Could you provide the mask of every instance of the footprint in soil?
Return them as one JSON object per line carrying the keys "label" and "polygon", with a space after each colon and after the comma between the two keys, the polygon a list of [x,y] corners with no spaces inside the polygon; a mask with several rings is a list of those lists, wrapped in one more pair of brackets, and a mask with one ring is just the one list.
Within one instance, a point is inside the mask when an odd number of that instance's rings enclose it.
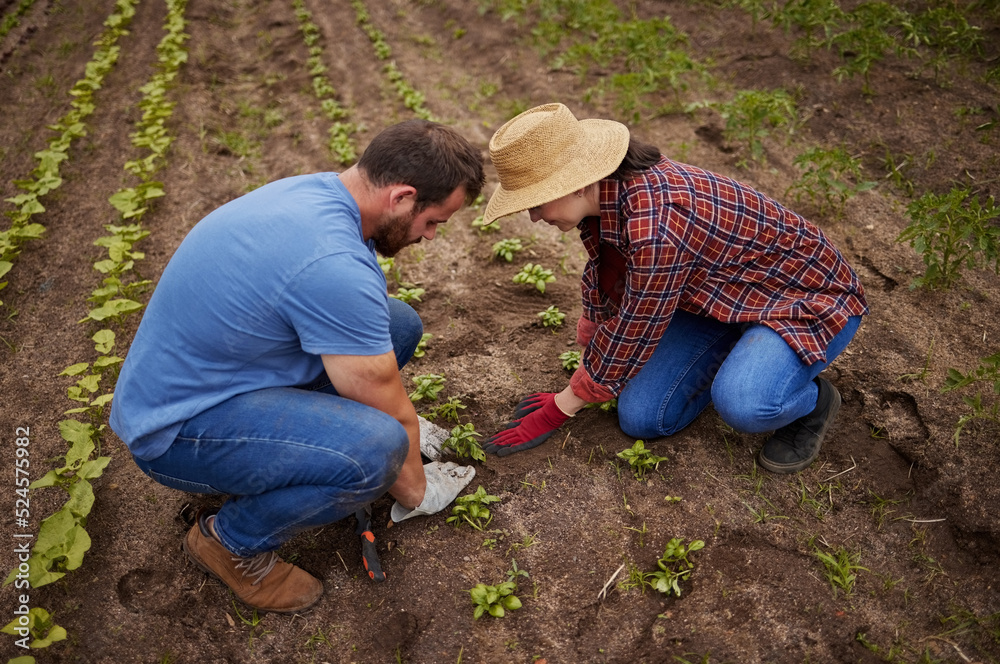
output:
{"label": "footprint in soil", "polygon": [[182,587],[179,575],[171,571],[139,568],[128,572],[119,579],[116,589],[119,601],[123,606],[136,613],[149,613],[159,615],[174,615],[186,613],[193,604],[193,599]]}
{"label": "footprint in soil", "polygon": [[405,611],[401,611],[392,615],[382,623],[376,634],[375,638],[380,648],[389,652],[406,652],[413,638],[417,633],[417,620],[415,616]]}

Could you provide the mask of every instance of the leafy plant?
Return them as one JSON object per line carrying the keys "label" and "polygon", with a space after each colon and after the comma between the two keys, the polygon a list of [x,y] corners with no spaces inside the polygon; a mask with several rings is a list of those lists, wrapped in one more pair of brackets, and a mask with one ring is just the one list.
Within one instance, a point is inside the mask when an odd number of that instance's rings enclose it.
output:
{"label": "leafy plant", "polygon": [[581,358],[581,351],[575,350],[562,352],[559,357],[563,368],[572,371],[576,370],[580,366]]}
{"label": "leafy plant", "polygon": [[540,318],[544,327],[557,327],[562,325],[566,315],[560,312],[558,308],[554,305],[550,305],[547,309],[535,315]]}
{"label": "leafy plant", "polygon": [[399,287],[396,294],[390,294],[389,296],[406,303],[410,303],[414,301],[421,302],[421,296],[425,294],[425,289],[417,287],[415,288],[409,288]]}
{"label": "leafy plant", "polygon": [[502,500],[497,496],[487,494],[483,487],[479,486],[475,493],[455,498],[455,505],[452,510],[452,515],[446,519],[446,523],[454,524],[457,529],[462,523],[466,523],[481,532],[488,526],[492,519],[491,511],[485,506]]}
{"label": "leafy plant", "polygon": [[1000,216],[1000,207],[995,206],[991,196],[984,206],[970,190],[956,188],[941,197],[929,192],[911,203],[906,210],[912,222],[897,236],[897,242],[908,242],[921,256],[926,267],[925,274],[912,282],[911,287],[949,288],[960,275],[962,267],[975,268],[992,264],[994,272],[1000,273],[1000,226],[987,222]]}
{"label": "leafy plant", "polygon": [[538,291],[544,293],[546,284],[553,282],[557,279],[552,272],[544,268],[538,264],[527,263],[513,278],[514,283],[533,285]]}
{"label": "leafy plant", "polygon": [[[944,393],[963,388],[974,383],[988,383],[994,396],[1000,395],[1000,352],[979,360],[979,367],[965,375],[955,368],[949,368],[945,384],[941,391]],[[976,419],[986,419],[996,422],[1000,422],[1000,399],[995,399],[992,404],[984,405],[982,392],[978,392],[972,397],[963,397],[964,403],[972,409],[971,413],[961,416],[957,424],[953,438],[957,447],[963,428],[970,422]]]}
{"label": "leafy plant", "polygon": [[495,258],[503,258],[507,263],[512,262],[514,254],[523,250],[522,242],[520,238],[506,238],[495,243],[492,247],[492,253]]}
{"label": "leafy plant", "polygon": [[[486,455],[480,444],[476,439],[483,435],[475,431],[475,427],[473,423],[468,423],[453,428],[449,437],[442,445],[442,449],[447,448],[453,450],[458,457],[463,458],[470,457],[481,462],[485,462]],[[457,411],[455,418],[457,422]]]}
{"label": "leafy plant", "polygon": [[858,564],[860,560],[860,551],[851,552],[844,548],[840,548],[828,553],[818,547],[814,546],[814,556],[824,565],[824,575],[830,584],[836,598],[839,590],[843,592],[846,597],[852,594],[856,580],[855,571],[868,570]]}
{"label": "leafy plant", "polygon": [[0,630],[1,633],[23,637],[15,642],[19,644],[23,642],[25,647],[33,649],[45,648],[55,642],[67,639],[67,631],[62,627],[55,624],[54,619],[44,608],[35,607],[28,610],[27,614],[17,617]]}
{"label": "leafy plant", "polygon": [[495,586],[487,585],[480,583],[468,591],[475,607],[473,616],[476,621],[485,614],[498,618],[504,618],[505,612],[521,608],[522,603],[514,594],[517,590],[516,582],[508,581]]}
{"label": "leafy plant", "polygon": [[[863,180],[860,161],[852,156],[842,148],[825,149],[820,147],[814,147],[794,159],[793,164],[805,172],[787,191],[794,192],[796,201],[800,201],[805,195],[813,205],[817,205],[821,214],[829,207],[838,217],[842,215],[844,206],[847,200],[861,192],[874,188],[876,183]],[[848,176],[858,184],[846,180],[844,176]]]}
{"label": "leafy plant", "polygon": [[439,394],[443,389],[446,378],[439,374],[430,373],[415,376],[412,380],[417,387],[414,391],[409,394],[409,398],[414,402],[420,401],[426,398],[432,401],[437,399]]}
{"label": "leafy plant", "polygon": [[500,228],[499,220],[489,224],[484,224],[484,215],[480,214],[472,220],[471,225],[480,235],[499,232]]}
{"label": "leafy plant", "polygon": [[[783,90],[766,91],[762,90],[740,90],[730,102],[700,102],[689,106],[688,111],[703,106],[714,108],[724,120],[726,138],[744,144],[751,161],[764,162],[763,139],[769,136],[772,130],[782,127],[787,127],[790,134],[795,129],[797,122],[797,112],[794,100]],[[740,160],[740,165],[747,166],[748,162],[746,158]]]}
{"label": "leafy plant", "polygon": [[834,33],[825,43],[829,46],[835,46],[847,61],[844,65],[836,68],[833,73],[839,80],[861,74],[863,78],[862,92],[869,95],[874,94],[870,83],[870,70],[872,65],[883,58],[888,51],[900,55],[913,55],[915,51],[899,41],[895,36],[900,26],[908,22],[909,16],[906,11],[894,5],[879,1],[862,2],[851,12],[846,15],[845,28]]}
{"label": "leafy plant", "polygon": [[463,410],[467,408],[458,397],[449,397],[445,403],[439,405],[423,414],[428,419],[435,419],[439,417],[443,417],[458,424],[459,420],[459,410]]}
{"label": "leafy plant", "polygon": [[413,354],[413,358],[421,358],[425,356],[426,352],[426,347],[428,342],[433,336],[433,334],[427,333],[423,333],[421,337]]}
{"label": "leafy plant", "polygon": [[681,596],[680,582],[689,579],[695,565],[688,557],[688,555],[703,548],[705,544],[703,540],[695,540],[686,545],[682,538],[673,538],[667,544],[663,554],[657,562],[658,570],[645,575],[644,580],[651,588],[668,595],[672,593],[678,597]]}
{"label": "leafy plant", "polygon": [[657,456],[650,450],[646,448],[642,440],[637,440],[633,446],[617,453],[616,457],[627,461],[635,477],[639,481],[644,481],[647,472],[656,470],[660,462],[667,460],[667,457]]}

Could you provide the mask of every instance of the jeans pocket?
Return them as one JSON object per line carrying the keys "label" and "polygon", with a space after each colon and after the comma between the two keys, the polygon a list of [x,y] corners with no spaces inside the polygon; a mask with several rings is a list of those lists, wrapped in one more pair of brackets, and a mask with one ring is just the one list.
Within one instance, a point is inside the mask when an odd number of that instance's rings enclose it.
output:
{"label": "jeans pocket", "polygon": [[167,487],[190,493],[211,494],[217,494],[224,493],[207,484],[180,479],[148,469],[142,468],[143,472],[153,480]]}

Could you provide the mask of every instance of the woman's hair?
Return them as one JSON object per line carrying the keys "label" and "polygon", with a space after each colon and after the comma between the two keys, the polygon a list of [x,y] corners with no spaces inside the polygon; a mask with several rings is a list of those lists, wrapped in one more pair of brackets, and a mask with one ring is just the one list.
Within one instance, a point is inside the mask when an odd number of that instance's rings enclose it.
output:
{"label": "woman's hair", "polygon": [[661,160],[661,153],[658,147],[630,136],[627,151],[620,165],[609,177],[621,180],[627,179],[644,170],[650,168]]}

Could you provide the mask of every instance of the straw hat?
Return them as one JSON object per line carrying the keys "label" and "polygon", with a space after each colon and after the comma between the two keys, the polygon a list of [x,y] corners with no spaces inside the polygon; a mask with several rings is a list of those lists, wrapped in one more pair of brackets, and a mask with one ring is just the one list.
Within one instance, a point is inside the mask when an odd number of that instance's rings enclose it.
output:
{"label": "straw hat", "polygon": [[492,137],[489,146],[491,158],[499,176],[500,184],[491,197],[484,215],[484,223],[490,223],[498,218],[550,202],[600,180],[614,172],[622,162],[629,144],[629,129],[616,121],[597,119],[578,120],[564,104],[552,103],[529,109],[505,123]]}

